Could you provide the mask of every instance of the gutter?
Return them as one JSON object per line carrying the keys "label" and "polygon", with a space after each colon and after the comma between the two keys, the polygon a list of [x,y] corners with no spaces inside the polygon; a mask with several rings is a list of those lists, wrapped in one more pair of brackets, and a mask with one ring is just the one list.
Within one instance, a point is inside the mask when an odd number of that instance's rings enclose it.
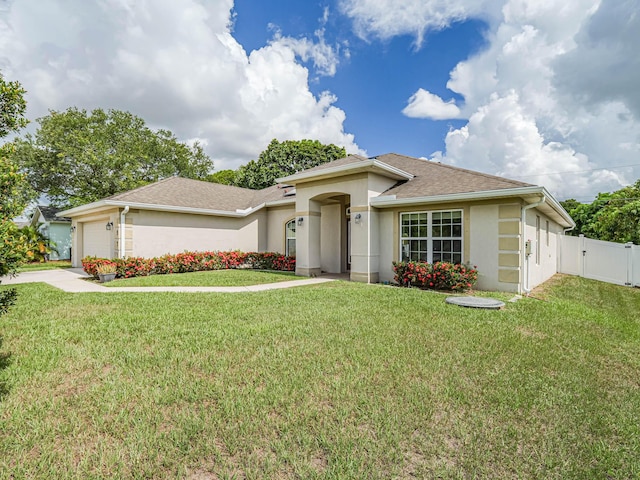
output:
{"label": "gutter", "polygon": [[120,258],[124,259],[126,254],[125,243],[125,229],[126,223],[125,225],[126,214],[130,211],[130,206],[126,205],[122,212],[120,214],[119,245],[119,251],[120,249],[119,256]]}
{"label": "gutter", "polygon": [[128,207],[132,209],[148,210],[152,210],[168,212],[207,215],[224,216],[229,217],[244,218],[265,207],[265,202],[259,205],[246,210],[241,210],[231,211],[179,206],[137,203],[109,200],[103,200],[74,208],[60,213],[60,215],[69,216],[74,216],[82,214],[88,214],[102,210],[106,207]]}
{"label": "gutter", "polygon": [[529,258],[531,254],[526,254],[526,242],[525,238],[526,224],[526,211],[537,207],[545,203],[547,197],[543,193],[540,201],[535,203],[524,206],[521,210],[521,217],[522,233],[521,237],[522,265],[522,270],[521,279],[522,289],[525,294],[529,294],[531,290],[529,287]]}

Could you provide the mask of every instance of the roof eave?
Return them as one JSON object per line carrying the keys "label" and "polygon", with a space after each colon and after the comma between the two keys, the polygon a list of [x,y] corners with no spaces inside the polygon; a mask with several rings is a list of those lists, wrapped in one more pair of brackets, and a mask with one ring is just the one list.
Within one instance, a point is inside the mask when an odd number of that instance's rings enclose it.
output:
{"label": "roof eave", "polygon": [[565,227],[575,227],[575,223],[564,209],[544,187],[536,186],[529,187],[520,187],[504,189],[457,193],[440,195],[404,198],[396,198],[394,195],[372,198],[370,202],[371,206],[378,208],[390,208],[394,207],[433,203],[449,203],[453,202],[518,197],[526,200],[525,197],[537,195],[541,197],[544,195],[546,202],[558,215],[560,219],[564,220]]}
{"label": "roof eave", "polygon": [[288,176],[276,179],[277,183],[288,183],[294,185],[301,183],[335,177],[365,171],[371,171],[374,173],[381,173],[394,179],[399,180],[409,180],[415,177],[414,175],[375,159],[364,161],[360,161],[338,166],[315,171],[304,171]]}
{"label": "roof eave", "polygon": [[279,200],[277,200],[266,202],[266,206],[268,207],[286,205],[295,204],[295,197],[290,197],[290,198]]}

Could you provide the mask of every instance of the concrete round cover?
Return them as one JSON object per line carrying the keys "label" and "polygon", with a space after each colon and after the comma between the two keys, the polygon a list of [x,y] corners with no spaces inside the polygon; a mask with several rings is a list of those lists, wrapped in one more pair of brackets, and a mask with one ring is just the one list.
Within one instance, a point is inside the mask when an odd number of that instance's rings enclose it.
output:
{"label": "concrete round cover", "polygon": [[497,300],[489,298],[478,297],[464,296],[451,296],[446,298],[446,303],[471,308],[499,309],[505,305],[504,302]]}

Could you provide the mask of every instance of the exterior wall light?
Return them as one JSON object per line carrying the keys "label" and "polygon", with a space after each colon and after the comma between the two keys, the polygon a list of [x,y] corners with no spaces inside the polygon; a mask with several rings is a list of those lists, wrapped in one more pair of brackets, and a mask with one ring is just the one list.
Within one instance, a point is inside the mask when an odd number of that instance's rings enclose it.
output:
{"label": "exterior wall light", "polygon": [[109,221],[111,222],[107,222],[106,226],[106,230],[108,231],[112,230],[113,224],[113,222]]}
{"label": "exterior wall light", "polygon": [[72,234],[75,233],[76,229],[76,226],[71,226],[70,229],[70,231]]}
{"label": "exterior wall light", "polygon": [[298,226],[302,226],[303,225],[303,221],[304,221],[303,217],[299,217],[297,220],[297,222]]}
{"label": "exterior wall light", "polygon": [[360,213],[357,213],[355,216],[355,222],[356,224],[360,224],[361,222],[362,217]]}

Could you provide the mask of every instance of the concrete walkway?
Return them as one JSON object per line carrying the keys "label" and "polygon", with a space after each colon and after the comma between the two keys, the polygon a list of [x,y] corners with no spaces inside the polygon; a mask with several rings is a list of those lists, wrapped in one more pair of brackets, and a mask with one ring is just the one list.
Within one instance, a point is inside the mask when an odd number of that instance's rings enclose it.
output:
{"label": "concrete walkway", "polygon": [[89,276],[80,268],[40,271],[18,273],[17,277],[0,277],[1,285],[43,282],[69,293],[96,292],[102,293],[121,292],[139,293],[144,292],[218,292],[223,293],[256,292],[329,282],[335,280],[331,278],[305,278],[298,280],[248,286],[216,287],[115,287],[108,287],[86,280]]}

